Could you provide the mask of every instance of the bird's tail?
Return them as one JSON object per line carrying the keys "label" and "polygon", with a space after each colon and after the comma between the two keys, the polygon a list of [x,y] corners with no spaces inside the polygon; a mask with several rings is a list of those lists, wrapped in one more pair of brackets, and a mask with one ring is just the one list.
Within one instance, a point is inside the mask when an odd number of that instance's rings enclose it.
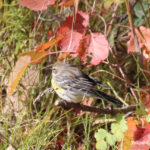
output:
{"label": "bird's tail", "polygon": [[97,90],[96,92],[97,98],[103,98],[108,101],[118,106],[122,106],[123,104],[123,103],[115,98],[108,95],[103,92]]}

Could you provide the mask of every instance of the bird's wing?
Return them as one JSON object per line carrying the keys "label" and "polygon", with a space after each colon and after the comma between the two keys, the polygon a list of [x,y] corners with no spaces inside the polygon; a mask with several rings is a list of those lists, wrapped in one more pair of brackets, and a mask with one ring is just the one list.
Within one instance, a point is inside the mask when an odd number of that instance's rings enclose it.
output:
{"label": "bird's wing", "polygon": [[86,75],[84,76],[87,76],[88,80],[89,80],[94,83],[96,84],[94,85],[97,85],[105,89],[112,89],[110,87],[106,86],[103,84],[101,84],[103,83],[99,81],[90,76]]}
{"label": "bird's wing", "polygon": [[111,102],[116,105],[120,106],[123,104],[120,101],[115,98],[108,95],[103,92],[96,90],[94,90],[94,86],[97,84],[92,80],[94,79],[89,78],[83,74],[78,76],[74,76],[76,75],[69,73],[71,74],[61,74],[63,75],[58,77],[56,81],[57,81],[58,86],[66,90],[78,93],[86,96],[99,98],[99,99],[103,98],[108,101]]}
{"label": "bird's wing", "polygon": [[62,88],[67,89],[92,89],[94,86],[93,82],[92,82],[85,78],[81,77],[76,77],[76,78],[61,80],[63,81],[59,82],[59,86]]}
{"label": "bird's wing", "polygon": [[64,84],[62,84],[61,88],[68,90],[68,92],[71,91],[81,94],[86,96],[93,97],[100,99],[103,98],[108,101],[118,106],[122,106],[122,102],[121,102],[115,98],[104,93],[104,92],[97,90],[92,89],[94,88],[94,86],[93,82],[89,81],[87,78],[83,78],[79,77],[80,78],[76,78],[72,80],[71,80],[62,81],[66,83]]}

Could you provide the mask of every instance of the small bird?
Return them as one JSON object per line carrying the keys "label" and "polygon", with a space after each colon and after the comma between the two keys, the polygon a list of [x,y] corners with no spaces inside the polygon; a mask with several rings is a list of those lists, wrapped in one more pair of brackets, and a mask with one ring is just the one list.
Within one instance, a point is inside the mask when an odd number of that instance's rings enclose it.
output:
{"label": "small bird", "polygon": [[115,98],[112,97],[99,90],[96,90],[95,87],[101,83],[84,73],[78,68],[69,64],[63,63],[62,62],[60,63],[54,64],[52,68],[52,81],[51,79],[52,86],[55,91],[61,99],[68,101],[66,102],[80,103],[83,99],[84,96],[97,98],[98,99],[104,99],[118,106],[122,106],[122,102],[121,102]]}

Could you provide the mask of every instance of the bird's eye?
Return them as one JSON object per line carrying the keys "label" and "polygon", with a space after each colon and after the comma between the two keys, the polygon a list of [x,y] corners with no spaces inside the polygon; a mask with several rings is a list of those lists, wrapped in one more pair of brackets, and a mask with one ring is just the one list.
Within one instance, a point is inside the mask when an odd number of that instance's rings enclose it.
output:
{"label": "bird's eye", "polygon": [[53,67],[52,70],[52,72],[56,74],[57,73],[57,69]]}

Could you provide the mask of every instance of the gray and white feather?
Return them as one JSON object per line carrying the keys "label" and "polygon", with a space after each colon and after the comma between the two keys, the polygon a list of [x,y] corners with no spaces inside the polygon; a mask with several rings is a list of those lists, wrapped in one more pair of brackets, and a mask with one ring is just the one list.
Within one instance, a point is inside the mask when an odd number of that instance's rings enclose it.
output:
{"label": "gray and white feather", "polygon": [[81,102],[84,96],[92,97],[100,99],[103,98],[108,101],[119,106],[123,104],[118,100],[98,90],[95,90],[95,86],[98,85],[99,82],[85,74],[78,68],[73,66],[69,64],[63,63],[58,63],[54,65],[52,69],[52,86],[56,92],[59,96],[61,98],[69,102],[73,102],[76,103]]}

